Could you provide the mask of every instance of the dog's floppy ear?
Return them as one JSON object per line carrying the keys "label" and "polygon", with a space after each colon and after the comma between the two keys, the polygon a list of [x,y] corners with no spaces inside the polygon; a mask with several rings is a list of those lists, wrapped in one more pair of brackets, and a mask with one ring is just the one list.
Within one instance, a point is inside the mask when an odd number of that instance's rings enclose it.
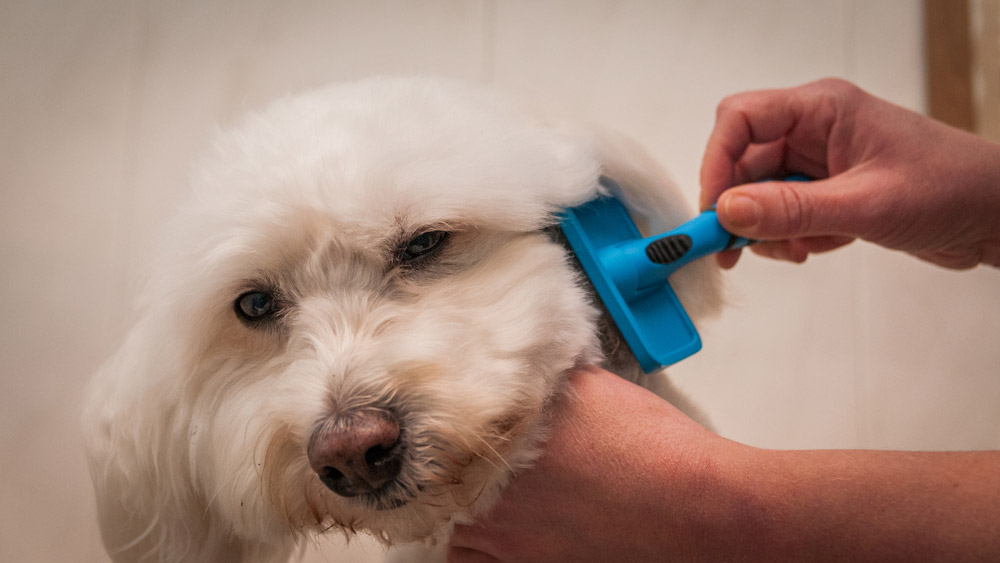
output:
{"label": "dog's floppy ear", "polygon": [[[162,406],[149,401],[135,401],[136,396],[150,396],[144,388],[156,363],[150,356],[155,355],[149,343],[159,341],[152,338],[148,327],[140,323],[115,354],[100,370],[92,382],[83,420],[87,454],[96,494],[99,520],[104,543],[114,562],[140,561],[144,556],[156,561],[158,552],[182,556],[188,544],[186,530],[172,530],[170,524],[175,518],[177,503],[170,499],[176,496],[175,485],[170,481],[174,471],[166,466],[174,464],[175,452],[158,452],[161,438],[153,428],[155,419],[164,412]],[[161,461],[165,467],[157,468],[156,461]]]}
{"label": "dog's floppy ear", "polygon": [[188,454],[191,432],[185,422],[191,417],[178,398],[178,386],[170,384],[180,378],[185,360],[175,341],[165,332],[160,318],[147,316],[139,319],[123,344],[97,374],[91,384],[83,419],[87,456],[96,493],[99,522],[104,543],[114,563],[129,563],[143,561],[233,561],[220,555],[227,551],[249,553],[251,549],[240,546],[201,501],[190,470]]}
{"label": "dog's floppy ear", "polygon": [[[603,175],[611,180],[609,189],[624,202],[641,233],[646,236],[665,232],[678,226],[694,216],[693,206],[689,204],[661,165],[639,144],[630,138],[616,132],[592,129],[590,133],[598,149]],[[723,302],[721,277],[714,258],[710,256],[687,265],[671,276],[670,284],[694,322],[719,313]]]}
{"label": "dog's floppy ear", "polygon": [[[672,230],[695,215],[693,209],[662,166],[637,142],[617,132],[591,129],[590,134],[598,149],[605,189],[623,201],[637,227],[645,237]],[[602,344],[611,370],[619,374],[636,373],[636,380],[649,388],[705,427],[711,428],[709,418],[682,393],[678,391],[662,371],[654,376],[644,376],[609,315],[606,311],[601,318]],[[670,277],[670,285],[694,322],[718,314],[723,304],[721,275],[714,257],[708,256],[684,266]]]}

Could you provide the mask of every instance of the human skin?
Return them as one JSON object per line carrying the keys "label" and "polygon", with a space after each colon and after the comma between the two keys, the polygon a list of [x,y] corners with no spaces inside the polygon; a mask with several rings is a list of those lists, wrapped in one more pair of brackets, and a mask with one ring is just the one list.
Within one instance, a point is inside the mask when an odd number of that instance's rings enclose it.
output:
{"label": "human skin", "polygon": [[475,524],[456,527],[447,558],[452,563],[499,562],[605,562],[832,561],[872,562],[947,561],[1000,561],[1000,452],[897,452],[856,450],[784,451],[753,448],[714,435],[653,394],[606,371],[590,367],[571,376],[572,393],[555,403],[552,433],[538,465],[515,476],[496,507]]}
{"label": "human skin", "polygon": [[[810,253],[829,251],[860,238],[894,250],[901,250],[941,266],[963,269],[982,263],[1000,267],[1000,146],[876,98],[844,80],[828,79],[791,89],[754,91],[731,96],[720,103],[701,166],[702,208],[717,202],[720,224],[736,234],[766,241],[753,246],[754,253],[802,263]],[[818,180],[811,182],[768,182],[743,184],[800,172]],[[719,254],[720,265],[732,267],[739,255],[738,250]]]}
{"label": "human skin", "polygon": [[[1000,561],[1000,452],[909,452],[857,450],[784,451],[753,448],[716,436],[650,393],[603,370],[590,367],[571,376],[572,393],[555,404],[551,434],[538,465],[515,476],[496,507],[474,524],[457,527],[448,553],[450,562],[765,561],[924,562]],[[843,80],[825,80],[792,89],[751,92],[726,98],[720,105],[702,165],[702,208],[717,202],[719,220],[730,232],[764,241],[750,247],[760,255],[796,262],[860,239],[905,252],[943,267],[963,269],[985,264],[1000,267],[1000,146],[877,99]],[[749,182],[801,172],[817,180],[810,182]],[[739,250],[719,254],[720,265],[731,268],[739,258]]]}

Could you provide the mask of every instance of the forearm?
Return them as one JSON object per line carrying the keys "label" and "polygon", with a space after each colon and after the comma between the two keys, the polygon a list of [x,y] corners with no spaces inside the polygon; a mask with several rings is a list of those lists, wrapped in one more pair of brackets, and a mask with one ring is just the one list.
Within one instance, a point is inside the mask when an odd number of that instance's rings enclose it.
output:
{"label": "forearm", "polygon": [[738,518],[730,557],[736,560],[889,562],[894,561],[1000,561],[1000,452],[945,453],[858,451],[755,451],[755,462],[745,464],[732,476],[746,485],[734,497]]}
{"label": "forearm", "polygon": [[591,369],[573,375],[573,396],[558,403],[545,453],[535,466],[515,476],[490,514],[484,515],[477,524],[456,526],[450,550],[451,561],[485,561],[484,553],[501,562],[706,562],[851,562],[1000,561],[1000,452],[939,453],[858,451],[776,451],[747,447],[709,432],[654,395],[603,370]]}

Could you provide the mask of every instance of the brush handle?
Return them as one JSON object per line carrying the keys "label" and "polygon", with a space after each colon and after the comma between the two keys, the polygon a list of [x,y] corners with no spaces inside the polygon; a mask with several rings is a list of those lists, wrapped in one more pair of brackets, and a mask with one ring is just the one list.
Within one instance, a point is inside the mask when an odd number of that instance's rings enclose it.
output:
{"label": "brush handle", "polygon": [[733,235],[720,226],[715,210],[711,208],[669,232],[645,238],[628,241],[603,248],[599,251],[599,258],[605,270],[610,272],[616,284],[627,299],[641,294],[647,290],[662,286],[670,275],[685,265],[704,256],[732,248],[738,248],[752,244],[752,240]]}
{"label": "brush handle", "polygon": [[719,222],[714,206],[672,231],[642,240],[646,244],[645,252],[650,261],[665,266],[669,266],[675,269],[705,255],[725,250],[747,246],[756,241],[728,233]]}
{"label": "brush handle", "polygon": [[[669,232],[650,237],[625,241],[600,249],[599,256],[603,267],[610,273],[626,300],[639,296],[666,283],[669,276],[685,265],[704,256],[726,250],[745,247],[758,241],[731,234],[721,227],[714,206]],[[796,174],[781,179],[781,181],[811,181],[809,177]]]}

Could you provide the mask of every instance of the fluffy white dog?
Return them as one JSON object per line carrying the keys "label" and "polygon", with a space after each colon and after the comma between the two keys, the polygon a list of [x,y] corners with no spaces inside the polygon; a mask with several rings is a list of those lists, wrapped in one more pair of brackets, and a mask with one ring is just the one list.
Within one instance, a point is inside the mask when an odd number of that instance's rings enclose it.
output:
{"label": "fluffy white dog", "polygon": [[[641,372],[593,297],[589,285],[552,228],[559,210],[582,203],[609,189],[619,191],[642,228],[659,233],[689,217],[689,210],[656,163],[631,142],[538,120],[496,93],[444,80],[377,79],[323,89],[277,102],[220,137],[193,179],[194,199],[168,230],[126,341],[95,379],[86,414],[87,444],[105,543],[115,561],[273,562],[287,559],[302,538],[335,530],[370,533],[390,544],[446,539],[453,522],[468,520],[491,505],[512,473],[532,463],[545,436],[547,402],[565,389],[566,374],[580,364],[603,363],[625,377],[640,380]],[[713,312],[719,303],[718,273],[703,260],[677,272],[671,283],[694,318]]]}

